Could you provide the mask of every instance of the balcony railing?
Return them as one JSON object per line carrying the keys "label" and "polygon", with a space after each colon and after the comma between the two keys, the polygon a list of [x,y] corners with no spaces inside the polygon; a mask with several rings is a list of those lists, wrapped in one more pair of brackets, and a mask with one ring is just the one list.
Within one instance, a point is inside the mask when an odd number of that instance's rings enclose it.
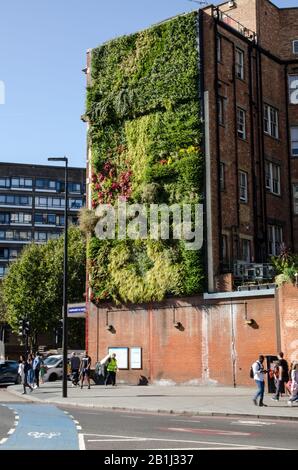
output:
{"label": "balcony railing", "polygon": [[267,263],[249,263],[238,261],[234,266],[233,272],[235,279],[246,281],[252,281],[271,280],[274,278],[275,274],[274,268],[271,264]]}
{"label": "balcony railing", "polygon": [[235,30],[249,40],[255,43],[257,43],[257,34],[253,31],[246,27],[236,20],[224,12],[222,11],[217,7],[213,7],[212,10],[213,17],[219,21],[223,23],[224,23],[230,27]]}

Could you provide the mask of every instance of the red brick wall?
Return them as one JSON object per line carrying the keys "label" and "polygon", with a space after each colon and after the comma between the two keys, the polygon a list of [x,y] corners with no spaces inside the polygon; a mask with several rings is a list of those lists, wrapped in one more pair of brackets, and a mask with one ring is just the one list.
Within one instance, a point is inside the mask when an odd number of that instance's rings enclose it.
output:
{"label": "red brick wall", "polygon": [[281,349],[285,354],[285,358],[289,361],[298,360],[298,288],[289,284],[288,284],[278,291],[278,304],[281,326]]}
{"label": "red brick wall", "polygon": [[[229,385],[252,385],[248,372],[251,364],[259,354],[274,355],[278,352],[279,344],[278,334],[279,330],[276,325],[275,298],[271,297],[233,299],[231,304],[230,299],[209,303],[198,297],[173,302],[169,301],[156,305],[144,307],[138,310],[109,310],[107,319],[107,308],[98,309],[92,304],[89,319],[89,327],[88,350],[94,362],[107,354],[109,347],[142,347],[142,370],[121,370],[118,374],[118,380],[128,383],[136,384],[140,374],[144,375],[154,382],[165,380],[177,383],[203,383],[207,381]],[[112,324],[116,331],[114,334],[106,330],[106,323]],[[182,323],[182,329],[175,328],[174,321]],[[253,318],[254,323],[251,327],[245,322]]]}

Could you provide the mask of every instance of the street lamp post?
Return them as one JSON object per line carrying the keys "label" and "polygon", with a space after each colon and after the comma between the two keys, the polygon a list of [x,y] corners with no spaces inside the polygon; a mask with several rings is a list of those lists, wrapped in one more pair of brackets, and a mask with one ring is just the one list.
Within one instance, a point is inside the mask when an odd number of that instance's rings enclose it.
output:
{"label": "street lamp post", "polygon": [[67,252],[68,238],[68,186],[68,157],[52,157],[47,159],[50,161],[61,161],[65,163],[65,199],[64,222],[64,257],[63,280],[63,339],[62,343],[63,351],[63,397],[67,398],[67,375],[68,343],[68,329],[67,306],[68,302],[67,298],[68,276],[68,256]]}

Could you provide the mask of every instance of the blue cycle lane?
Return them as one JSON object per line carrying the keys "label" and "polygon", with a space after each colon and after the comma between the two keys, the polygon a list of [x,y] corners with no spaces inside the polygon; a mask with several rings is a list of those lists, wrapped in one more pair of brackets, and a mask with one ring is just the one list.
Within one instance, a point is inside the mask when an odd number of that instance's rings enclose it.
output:
{"label": "blue cycle lane", "polygon": [[19,417],[17,423],[14,427],[15,431],[9,435],[7,441],[0,445],[0,450],[79,450],[78,432],[75,424],[71,418],[61,410],[53,405],[18,404],[10,403],[4,405],[14,410]]}

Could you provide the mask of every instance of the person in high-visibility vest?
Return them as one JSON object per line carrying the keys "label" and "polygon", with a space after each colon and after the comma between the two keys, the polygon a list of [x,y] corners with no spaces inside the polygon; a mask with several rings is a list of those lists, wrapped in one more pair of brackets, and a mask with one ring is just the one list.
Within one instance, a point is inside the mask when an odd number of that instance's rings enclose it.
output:
{"label": "person in high-visibility vest", "polygon": [[116,373],[118,369],[116,357],[116,355],[117,354],[113,353],[107,366],[107,374],[105,382],[105,386],[107,386],[110,381],[114,387],[115,385],[116,387]]}

